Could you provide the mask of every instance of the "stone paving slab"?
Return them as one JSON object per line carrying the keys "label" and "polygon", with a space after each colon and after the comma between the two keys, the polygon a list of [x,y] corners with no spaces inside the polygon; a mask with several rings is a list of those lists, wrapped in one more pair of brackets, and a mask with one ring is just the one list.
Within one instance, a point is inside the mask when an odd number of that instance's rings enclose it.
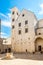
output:
{"label": "stone paving slab", "polygon": [[15,59],[13,60],[0,60],[0,65],[43,65],[43,61],[32,60],[22,59]]}

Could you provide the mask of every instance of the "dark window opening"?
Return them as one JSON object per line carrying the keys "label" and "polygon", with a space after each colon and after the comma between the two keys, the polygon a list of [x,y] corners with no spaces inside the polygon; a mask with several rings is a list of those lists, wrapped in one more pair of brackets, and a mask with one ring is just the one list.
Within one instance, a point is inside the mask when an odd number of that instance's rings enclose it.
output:
{"label": "dark window opening", "polygon": [[14,19],[11,20],[14,21]]}
{"label": "dark window opening", "polygon": [[26,28],[25,31],[26,34],[28,32],[28,28]]}
{"label": "dark window opening", "polygon": [[8,48],[8,52],[10,53],[11,52],[11,48]]}
{"label": "dark window opening", "polygon": [[24,17],[24,14],[21,15]]}
{"label": "dark window opening", "polygon": [[21,30],[19,30],[19,34],[21,34]]}
{"label": "dark window opening", "polygon": [[5,49],[5,53],[7,53],[7,49]]}
{"label": "dark window opening", "polygon": [[14,14],[14,11],[11,13]]}
{"label": "dark window opening", "polygon": [[21,23],[19,23],[19,28],[21,25]]}
{"label": "dark window opening", "polygon": [[38,51],[41,51],[41,46],[38,46]]}
{"label": "dark window opening", "polygon": [[25,23],[25,25],[28,24],[28,20],[26,20]]}
{"label": "dark window opening", "polygon": [[14,29],[14,26],[12,26],[12,29]]}
{"label": "dark window opening", "polygon": [[1,53],[1,48],[0,51]]}
{"label": "dark window opening", "polygon": [[41,35],[41,33],[38,34]]}
{"label": "dark window opening", "polygon": [[27,53],[27,48],[26,51]]}
{"label": "dark window opening", "polygon": [[18,16],[18,13],[17,14]]}

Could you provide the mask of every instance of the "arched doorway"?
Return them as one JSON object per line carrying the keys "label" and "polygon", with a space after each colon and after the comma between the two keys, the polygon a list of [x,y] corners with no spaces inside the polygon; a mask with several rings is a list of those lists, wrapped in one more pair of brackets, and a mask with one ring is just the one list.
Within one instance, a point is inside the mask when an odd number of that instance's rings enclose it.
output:
{"label": "arched doorway", "polygon": [[27,53],[27,48],[26,51]]}
{"label": "arched doorway", "polygon": [[11,48],[7,48],[6,50],[5,48],[5,53],[8,53],[6,52],[10,53],[11,52]]}
{"label": "arched doorway", "polygon": [[7,53],[7,49],[5,49],[5,53]]}
{"label": "arched doorway", "polygon": [[10,53],[11,52],[11,48],[8,48],[8,52]]}
{"label": "arched doorway", "polygon": [[38,51],[40,52],[43,51],[43,39],[39,37],[37,39],[36,37],[35,44],[35,51],[39,52]]}

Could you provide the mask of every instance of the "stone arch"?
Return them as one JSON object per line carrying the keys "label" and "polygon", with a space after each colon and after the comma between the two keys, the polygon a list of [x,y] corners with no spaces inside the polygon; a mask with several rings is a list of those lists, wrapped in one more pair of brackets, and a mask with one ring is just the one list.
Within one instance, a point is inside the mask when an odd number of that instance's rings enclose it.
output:
{"label": "stone arch", "polygon": [[36,37],[35,44],[35,51],[39,52],[37,51],[43,51],[43,38],[39,37],[37,39]]}
{"label": "stone arch", "polygon": [[11,52],[11,48],[8,48],[8,52],[10,53]]}

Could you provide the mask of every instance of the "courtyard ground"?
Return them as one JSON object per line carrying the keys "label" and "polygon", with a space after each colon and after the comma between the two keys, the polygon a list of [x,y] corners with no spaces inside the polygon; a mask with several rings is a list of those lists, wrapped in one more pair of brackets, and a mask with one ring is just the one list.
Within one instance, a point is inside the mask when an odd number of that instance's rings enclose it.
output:
{"label": "courtyard ground", "polygon": [[31,60],[27,59],[29,60],[25,59],[15,59],[13,60],[0,60],[0,65],[43,65],[43,61]]}
{"label": "courtyard ground", "polygon": [[[0,60],[0,65],[43,65],[43,54],[39,53],[32,54],[28,53],[15,53],[14,55],[14,59],[12,60]],[[0,58],[4,56],[6,55],[4,54],[1,55],[0,53]]]}
{"label": "courtyard ground", "polygon": [[[38,52],[38,53],[33,54],[27,53],[14,53],[13,55],[15,60],[16,59],[25,59],[36,60],[41,60],[39,61],[43,60],[43,52],[42,54]],[[0,58],[6,57],[5,56],[5,54],[0,54]]]}
{"label": "courtyard ground", "polygon": [[25,59],[36,60],[43,60],[43,52],[42,54],[38,52],[38,53],[33,54],[27,53],[16,53],[14,54],[15,58],[20,59]]}

